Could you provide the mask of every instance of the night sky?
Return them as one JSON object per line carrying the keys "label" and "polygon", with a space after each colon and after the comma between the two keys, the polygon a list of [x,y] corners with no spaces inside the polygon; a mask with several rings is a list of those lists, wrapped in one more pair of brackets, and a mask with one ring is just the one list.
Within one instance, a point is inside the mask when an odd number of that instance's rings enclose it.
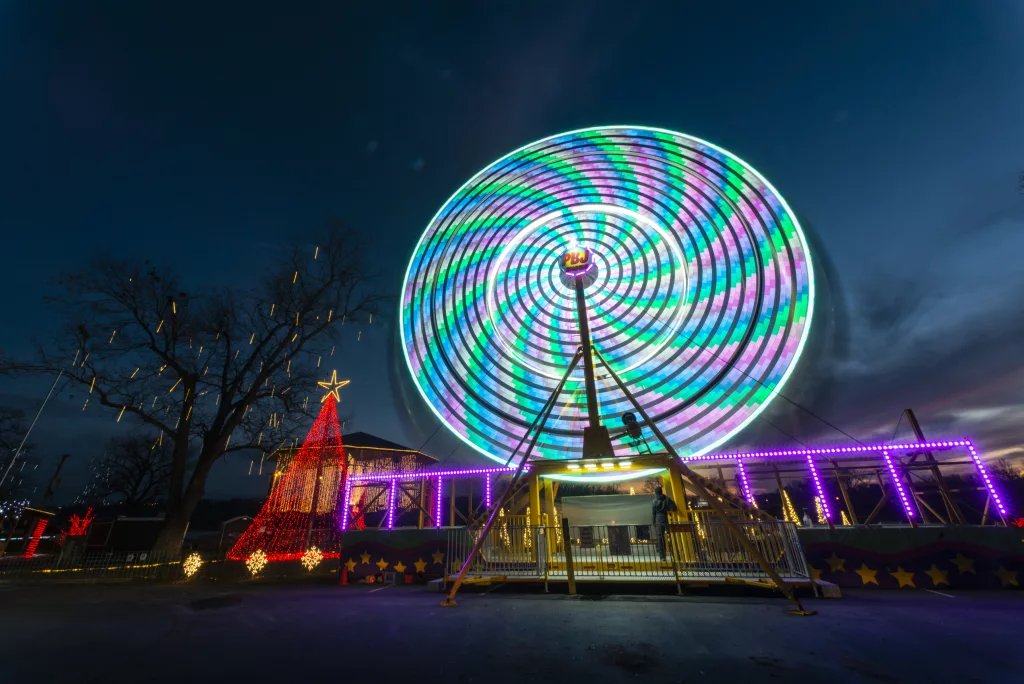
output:
{"label": "night sky", "polygon": [[[604,124],[643,124],[677,130],[712,141],[746,160],[772,181],[819,239],[838,273],[837,295],[846,302],[848,351],[827,360],[820,373],[829,386],[815,409],[858,439],[891,438],[902,408],[914,406],[930,436],[974,436],[990,456],[1024,456],[1024,187],[1024,4],[1018,0],[806,2],[604,2],[214,3],[32,2],[0,3],[0,225],[4,239],[0,349],[21,356],[57,329],[42,301],[52,277],[101,253],[172,263],[193,289],[250,281],[281,246],[313,233],[332,215],[366,232],[368,250],[396,295],[407,258],[432,215],[455,189],[487,163],[532,140],[575,128]],[[392,329],[381,324],[345,342],[336,369],[351,380],[342,401],[355,416],[348,430],[363,430],[416,447],[423,439],[398,416],[388,365]],[[69,388],[48,407],[32,437],[46,465],[71,450],[64,499],[81,490],[86,465],[115,430],[112,413],[81,411],[82,391]],[[247,475],[249,459],[234,458],[214,472],[209,496],[260,495],[267,481]],[[0,403],[34,411],[52,380],[36,378],[0,383]],[[426,450],[446,458],[457,441],[439,433]],[[841,442],[842,435],[826,431],[801,437]],[[756,440],[787,441],[758,430]]]}

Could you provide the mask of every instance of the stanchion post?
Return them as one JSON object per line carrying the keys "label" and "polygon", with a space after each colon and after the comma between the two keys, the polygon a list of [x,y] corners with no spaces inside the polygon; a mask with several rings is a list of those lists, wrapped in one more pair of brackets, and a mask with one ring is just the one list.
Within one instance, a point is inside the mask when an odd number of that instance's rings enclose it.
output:
{"label": "stanchion post", "polygon": [[570,595],[576,595],[576,588],[573,559],[572,554],[572,541],[569,529],[569,522],[567,518],[563,517],[561,521],[565,555],[568,589]]}

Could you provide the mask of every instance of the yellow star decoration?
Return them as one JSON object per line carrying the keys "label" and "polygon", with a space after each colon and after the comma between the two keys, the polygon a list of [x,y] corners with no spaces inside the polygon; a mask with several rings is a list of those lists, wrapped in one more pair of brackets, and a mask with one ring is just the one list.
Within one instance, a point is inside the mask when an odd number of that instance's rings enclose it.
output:
{"label": "yellow star decoration", "polygon": [[418,573],[424,573],[426,568],[427,563],[420,558],[418,558],[414,565]]}
{"label": "yellow star decoration", "polygon": [[862,584],[865,585],[869,583],[879,584],[876,577],[878,571],[870,569],[866,564],[862,563],[861,568],[855,571],[862,579]]}
{"label": "yellow star decoration", "polygon": [[959,573],[962,574],[970,573],[977,574],[973,566],[974,561],[962,555],[962,553],[958,552],[955,558],[950,561],[956,566]]}
{"label": "yellow star decoration", "polygon": [[432,554],[433,564],[441,564],[443,560],[444,556],[443,552],[438,551]]}
{"label": "yellow star decoration", "polygon": [[399,573],[404,573],[405,570],[407,566],[406,566],[400,561],[400,562],[395,564],[394,567],[395,571]]}
{"label": "yellow star decoration", "polygon": [[382,558],[375,565],[379,568],[382,573],[388,566],[390,564],[387,562]]}
{"label": "yellow star decoration", "polygon": [[356,566],[356,562],[352,559],[350,558],[345,564],[345,566],[349,572],[354,572],[354,570]]}
{"label": "yellow star decoration", "polygon": [[907,587],[916,588],[914,581],[914,573],[911,571],[904,571],[902,567],[900,565],[895,572],[889,571],[892,576],[896,579],[900,588]]}
{"label": "yellow star decoration", "polygon": [[937,568],[936,564],[933,564],[930,569],[924,572],[932,579],[933,585],[937,587],[942,584],[950,585],[947,579],[948,571],[943,571]]}
{"label": "yellow star decoration", "polygon": [[318,382],[318,386],[327,390],[327,392],[321,399],[321,403],[325,402],[328,397],[332,395],[334,396],[335,401],[340,401],[340,397],[338,391],[341,388],[349,384],[350,380],[338,380],[336,370],[332,370],[332,375],[330,380],[326,381]]}
{"label": "yellow star decoration", "polygon": [[834,551],[829,558],[824,559],[829,565],[832,572],[845,572],[845,559],[837,557]]}
{"label": "yellow star decoration", "polygon": [[1019,582],[1017,578],[1018,573],[1007,569],[1001,564],[996,572],[993,573],[1000,578],[1001,586],[1005,587],[1010,586],[1019,586]]}
{"label": "yellow star decoration", "polygon": [[362,565],[363,564],[369,564],[370,560],[371,557],[369,553],[364,551],[364,553],[360,555]]}
{"label": "yellow star decoration", "polygon": [[822,570],[809,565],[809,570],[811,574],[812,579],[817,580],[821,579]]}

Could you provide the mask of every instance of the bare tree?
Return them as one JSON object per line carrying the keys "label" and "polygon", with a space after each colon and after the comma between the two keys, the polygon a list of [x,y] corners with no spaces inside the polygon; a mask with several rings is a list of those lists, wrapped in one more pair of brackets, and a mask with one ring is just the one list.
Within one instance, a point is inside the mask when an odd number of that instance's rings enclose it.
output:
{"label": "bare tree", "polygon": [[127,416],[154,430],[172,452],[167,480],[165,525],[155,545],[159,551],[178,551],[189,520],[203,493],[210,468],[228,452],[246,449],[274,450],[295,434],[297,421],[319,406],[305,394],[323,374],[321,359],[333,353],[340,326],[369,321],[383,300],[362,263],[351,232],[332,223],[317,247],[296,248],[282,255],[251,290],[236,288],[198,295],[189,293],[169,269],[124,261],[100,260],[86,270],[61,277],[63,296],[53,300],[67,325],[64,335],[55,346],[38,345],[36,360],[6,364],[10,372],[64,373],[88,391],[88,400],[108,408],[118,421]]}
{"label": "bare tree", "polygon": [[[28,428],[23,411],[9,407],[0,407],[0,477],[7,472],[13,458]],[[13,464],[7,478],[0,486],[0,500],[7,498],[19,498],[27,492],[26,481],[23,475],[24,467],[29,466],[34,470],[39,464],[33,460],[31,445],[26,445],[22,450],[18,458],[19,463]]]}
{"label": "bare tree", "polygon": [[27,429],[23,411],[9,407],[0,406],[0,453],[4,463],[10,457],[17,448]]}
{"label": "bare tree", "polygon": [[130,434],[111,439],[104,457],[95,467],[95,496],[99,499],[120,501],[129,506],[138,506],[157,502],[166,495],[173,462],[173,452],[169,442],[165,442],[158,437]]}

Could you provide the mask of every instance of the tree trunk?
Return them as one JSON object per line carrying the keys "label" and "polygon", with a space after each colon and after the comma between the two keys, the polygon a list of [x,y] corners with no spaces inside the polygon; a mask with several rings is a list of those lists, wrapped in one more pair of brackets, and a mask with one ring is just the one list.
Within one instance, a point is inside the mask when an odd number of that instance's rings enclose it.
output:
{"label": "tree trunk", "polygon": [[169,501],[164,524],[153,547],[153,551],[171,554],[179,553],[191,518],[205,491],[205,481],[213,464],[216,459],[205,457],[201,454],[195,470],[187,488],[176,506],[171,506]]}

